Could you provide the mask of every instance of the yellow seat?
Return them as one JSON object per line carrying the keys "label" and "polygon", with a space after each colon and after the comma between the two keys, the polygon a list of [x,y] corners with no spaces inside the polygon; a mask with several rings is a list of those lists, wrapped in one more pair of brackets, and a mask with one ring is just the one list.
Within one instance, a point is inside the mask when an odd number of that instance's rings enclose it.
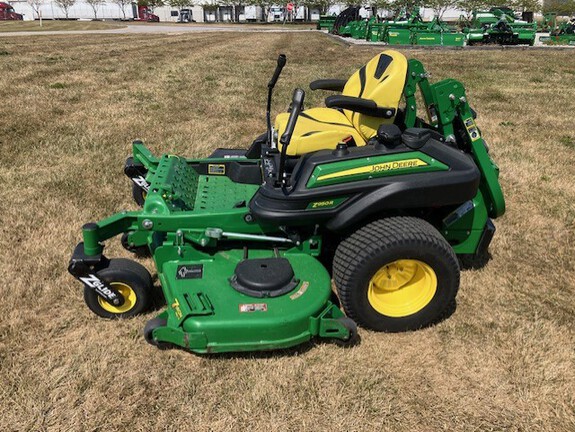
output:
{"label": "yellow seat", "polygon": [[[347,137],[352,136],[357,146],[365,145],[368,140],[376,135],[379,125],[393,123],[404,88],[407,71],[407,60],[403,54],[393,50],[386,50],[376,56],[350,77],[343,88],[342,95],[370,100],[376,103],[378,108],[389,108],[394,110],[392,115],[387,118],[377,117],[346,109],[322,108],[314,108],[302,111],[299,116],[287,151],[288,155],[296,156],[323,149],[334,149],[339,142]],[[282,113],[277,116],[275,122],[275,129],[280,137],[284,133],[290,113]]]}

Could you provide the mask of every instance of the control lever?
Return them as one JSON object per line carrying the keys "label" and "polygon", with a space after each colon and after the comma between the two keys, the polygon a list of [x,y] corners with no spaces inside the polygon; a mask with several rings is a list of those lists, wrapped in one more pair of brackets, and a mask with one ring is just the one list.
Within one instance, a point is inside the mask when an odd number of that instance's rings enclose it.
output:
{"label": "control lever", "polygon": [[302,109],[305,96],[305,91],[297,87],[294,91],[292,101],[292,108],[285,130],[280,139],[282,146],[280,158],[280,164],[277,175],[277,181],[283,183],[283,180],[285,168],[285,161],[288,147],[291,141],[298,117]]}
{"label": "control lever", "polygon": [[272,93],[282,70],[285,65],[287,60],[285,54],[279,54],[277,61],[277,65],[273,75],[271,79],[268,84],[268,93],[266,113],[267,129],[267,145],[272,146],[272,137],[271,114]]}

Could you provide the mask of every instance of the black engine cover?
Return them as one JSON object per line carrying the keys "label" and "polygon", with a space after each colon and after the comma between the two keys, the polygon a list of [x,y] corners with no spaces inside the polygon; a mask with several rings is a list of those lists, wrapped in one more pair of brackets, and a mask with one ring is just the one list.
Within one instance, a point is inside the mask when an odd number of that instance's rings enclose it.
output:
{"label": "black engine cover", "polygon": [[[439,140],[436,133],[426,132],[407,137],[410,144],[418,146],[417,150],[412,149],[403,142],[394,147],[368,145],[352,148],[344,155],[335,155],[329,150],[323,150],[302,156],[291,174],[291,184],[287,187],[279,187],[270,181],[266,181],[250,201],[249,207],[256,220],[277,225],[299,226],[320,223],[333,231],[343,230],[357,222],[374,214],[403,209],[424,209],[458,205],[473,198],[476,194],[480,183],[480,173],[473,159],[470,155]],[[382,177],[312,188],[307,188],[306,184],[317,166],[325,163],[378,156],[408,153],[418,150],[450,167],[445,171],[414,173]],[[330,202],[338,200],[338,204],[326,209],[314,209],[313,202]]]}

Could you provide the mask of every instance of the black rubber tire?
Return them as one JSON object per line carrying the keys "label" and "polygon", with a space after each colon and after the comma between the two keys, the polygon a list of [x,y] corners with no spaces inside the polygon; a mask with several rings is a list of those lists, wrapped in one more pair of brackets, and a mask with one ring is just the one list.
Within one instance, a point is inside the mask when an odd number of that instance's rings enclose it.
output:
{"label": "black rubber tire", "polygon": [[[347,316],[363,327],[378,331],[395,332],[415,330],[436,323],[449,313],[449,305],[455,301],[460,281],[460,270],[456,256],[452,248],[436,229],[424,220],[412,217],[390,217],[373,222],[357,230],[339,244],[334,258],[333,267],[334,278],[340,299]],[[369,281],[377,271],[385,265],[400,259],[411,259],[423,262],[432,268],[437,278],[437,287],[433,298],[420,310],[410,315],[399,317],[386,316],[375,310],[368,300]]]}
{"label": "black rubber tire", "polygon": [[130,259],[124,258],[115,258],[110,260],[110,262],[107,268],[117,269],[121,270],[124,269],[132,272],[138,275],[148,286],[153,287],[153,279],[150,273],[146,267],[141,264]]}
{"label": "black rubber tire", "polygon": [[147,245],[141,246],[131,246],[128,242],[128,237],[129,233],[124,233],[121,237],[121,243],[123,248],[128,251],[132,253],[139,258],[146,258],[151,256],[150,250]]}
{"label": "black rubber tire", "polygon": [[357,324],[351,319],[347,317],[343,317],[338,319],[350,332],[350,336],[345,340],[334,338],[333,343],[341,347],[346,348],[356,346],[360,341],[360,337],[358,331]]}
{"label": "black rubber tire", "polygon": [[84,285],[84,300],[89,309],[97,315],[104,318],[112,319],[132,317],[148,311],[153,305],[154,292],[152,279],[150,274],[145,267],[131,260],[120,258],[121,259],[111,259],[108,267],[97,272],[98,277],[109,283],[120,282],[127,285],[134,291],[136,298],[134,305],[128,310],[123,312],[115,312],[109,311],[103,308],[99,301],[99,297],[94,290]]}
{"label": "black rubber tire", "polygon": [[165,342],[159,342],[153,339],[153,330],[159,327],[165,327],[167,324],[167,320],[163,318],[159,317],[155,317],[147,322],[144,328],[144,337],[147,342],[152,345],[160,349],[168,349],[173,347],[173,344]]}
{"label": "black rubber tire", "polygon": [[132,184],[132,196],[134,200],[138,206],[143,207],[145,201],[146,191],[139,186],[133,183]]}

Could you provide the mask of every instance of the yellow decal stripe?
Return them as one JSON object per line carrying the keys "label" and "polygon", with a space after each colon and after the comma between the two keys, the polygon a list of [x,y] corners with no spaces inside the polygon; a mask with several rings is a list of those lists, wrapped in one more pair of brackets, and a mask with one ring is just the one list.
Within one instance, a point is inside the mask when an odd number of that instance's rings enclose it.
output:
{"label": "yellow decal stripe", "polygon": [[382,172],[413,168],[423,166],[428,166],[428,163],[418,158],[416,159],[411,159],[396,161],[382,163],[364,166],[324,175],[318,177],[317,181],[320,181],[362,174],[373,174]]}

